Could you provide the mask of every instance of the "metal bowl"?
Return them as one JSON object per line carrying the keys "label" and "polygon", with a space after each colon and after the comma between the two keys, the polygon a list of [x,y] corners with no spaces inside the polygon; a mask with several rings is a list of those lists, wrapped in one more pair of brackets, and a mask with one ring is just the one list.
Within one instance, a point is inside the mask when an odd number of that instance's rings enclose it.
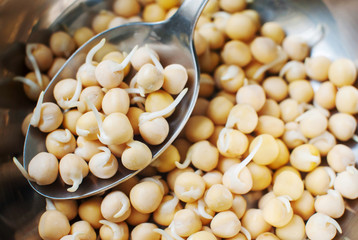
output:
{"label": "metal bowl", "polygon": [[[24,63],[25,42],[39,42],[46,43],[52,31],[66,27],[70,32],[83,25],[89,25],[92,17],[101,9],[111,7],[111,1],[91,0],[87,1],[83,0],[55,0],[51,1],[45,0],[30,1],[14,0],[0,0],[0,52],[0,239],[39,239],[37,232],[37,223],[40,215],[44,209],[45,201],[41,196],[35,193],[10,160],[14,156],[21,157],[24,139],[21,133],[21,124],[24,117],[31,111],[35,103],[28,100],[24,95],[21,84],[11,81],[12,77],[16,75],[23,75],[27,72]],[[305,35],[319,24],[323,24],[325,31],[325,37],[312,49],[312,55],[322,54],[330,58],[347,57],[353,60],[358,59],[358,48],[355,43],[358,33],[355,28],[358,23],[358,16],[355,11],[358,7],[358,0],[326,0],[322,1],[316,0],[257,0],[250,4],[250,8],[256,9],[261,15],[262,22],[274,20],[280,22],[289,34]],[[346,211],[344,215],[339,221],[343,230],[343,235],[337,235],[335,239],[358,239],[358,233],[356,229],[358,225],[358,217],[355,213],[358,209],[358,201],[346,201],[352,211]],[[358,160],[358,146],[351,141],[350,145],[353,149]]]}

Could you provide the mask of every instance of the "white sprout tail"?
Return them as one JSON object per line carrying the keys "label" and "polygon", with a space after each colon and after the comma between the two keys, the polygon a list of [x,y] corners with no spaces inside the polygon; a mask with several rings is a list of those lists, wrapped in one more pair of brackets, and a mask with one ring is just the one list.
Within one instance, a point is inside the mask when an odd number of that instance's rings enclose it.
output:
{"label": "white sprout tail", "polygon": [[165,108],[159,111],[154,112],[150,113],[146,112],[141,114],[139,118],[139,126],[147,121],[148,121],[152,120],[156,118],[161,117],[169,113],[173,110],[175,109],[175,108],[180,102],[188,91],[188,88],[186,88],[181,91],[181,92],[171,104]]}
{"label": "white sprout tail", "polygon": [[42,91],[39,96],[36,106],[34,110],[34,113],[30,121],[30,125],[35,126],[33,127],[38,127],[40,121],[41,115],[42,103],[43,105],[44,92]]}

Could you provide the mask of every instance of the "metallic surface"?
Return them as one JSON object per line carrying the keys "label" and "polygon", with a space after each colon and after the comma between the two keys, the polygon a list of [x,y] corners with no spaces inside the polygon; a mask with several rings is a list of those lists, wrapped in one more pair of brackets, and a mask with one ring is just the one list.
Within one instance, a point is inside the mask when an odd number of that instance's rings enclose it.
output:
{"label": "metallic surface", "polygon": [[[91,17],[102,8],[110,7],[110,3],[97,0],[83,1],[67,0],[55,1],[41,0],[33,1],[11,0],[0,0],[0,32],[2,36],[0,40],[0,239],[40,239],[37,234],[37,221],[44,208],[44,199],[33,190],[11,162],[12,156],[22,156],[24,138],[21,134],[20,128],[23,117],[33,109],[35,103],[28,101],[24,95],[21,84],[12,82],[11,78],[15,75],[25,74],[26,70],[23,62],[24,56],[24,44],[28,38],[31,42],[41,41],[46,43],[50,32],[48,28],[55,30],[65,26],[71,31],[83,24],[89,25]],[[304,35],[319,23],[324,25],[326,34],[323,40],[312,51],[313,55],[323,54],[331,58],[348,57],[354,60],[358,58],[358,48],[355,43],[358,36],[356,29],[358,22],[358,0],[326,0],[322,2],[317,0],[257,0],[250,6],[258,10],[262,17],[262,21],[276,20],[282,23],[288,33]],[[358,239],[358,218],[355,213],[358,209],[358,201],[346,201],[350,208],[339,221],[343,229],[343,235],[337,235],[336,239]],[[354,149],[358,160],[358,149],[356,144],[349,143]],[[253,199],[257,199],[257,194],[252,194]],[[80,12],[75,13],[80,8]]]}
{"label": "metallic surface", "polygon": [[[70,77],[75,78],[77,70],[84,62],[86,56],[90,49],[94,47],[103,37],[107,41],[117,46],[122,51],[129,53],[136,45],[141,46],[147,44],[154,49],[160,56],[161,62],[164,66],[175,63],[182,64],[188,71],[189,77],[187,85],[188,91],[183,99],[177,107],[175,112],[167,119],[169,124],[169,133],[167,138],[161,145],[149,146],[152,151],[153,159],[157,157],[172,143],[182,130],[190,115],[194,107],[198,95],[199,85],[199,71],[195,55],[193,50],[192,35],[196,20],[200,14],[205,5],[207,0],[196,1],[191,0],[187,0],[173,17],[161,23],[132,23],[108,30],[94,37],[76,51],[64,65],[50,83],[45,92],[44,102],[53,101],[53,89],[57,82],[62,79]],[[119,170],[114,176],[109,179],[100,179],[91,174],[84,179],[77,191],[73,192],[68,192],[65,184],[58,178],[56,182],[50,185],[42,186],[38,185],[34,182],[30,182],[31,186],[39,193],[46,197],[56,199],[74,199],[86,197],[100,193],[113,187],[124,181],[138,172],[130,171],[120,164]],[[46,150],[45,144],[46,134],[39,131],[38,128],[30,127],[26,137],[23,156],[25,169],[27,169],[29,163],[34,156],[38,153]],[[74,12],[78,11],[75,7]]]}

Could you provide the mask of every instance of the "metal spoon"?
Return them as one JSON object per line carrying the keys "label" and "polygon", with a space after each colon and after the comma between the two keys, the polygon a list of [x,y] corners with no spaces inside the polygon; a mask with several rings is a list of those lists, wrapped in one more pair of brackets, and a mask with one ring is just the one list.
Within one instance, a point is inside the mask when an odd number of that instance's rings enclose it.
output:
{"label": "metal spoon", "polygon": [[[190,115],[194,107],[198,95],[199,85],[199,71],[196,56],[193,47],[193,33],[195,24],[199,16],[208,0],[186,0],[172,17],[166,21],[155,23],[133,23],[120,26],[106,31],[96,36],[83,45],[72,55],[53,79],[45,91],[44,102],[55,101],[53,95],[53,89],[57,82],[67,77],[74,77],[79,66],[84,63],[85,57],[89,50],[98,43],[101,39],[105,38],[107,42],[114,44],[122,51],[128,52],[136,45],[142,46],[146,44],[157,51],[164,66],[173,63],[178,63],[184,65],[188,71],[189,77],[187,85],[188,91],[185,97],[177,107],[173,115],[167,119],[169,123],[170,129],[169,135],[163,143],[157,146],[149,146],[152,151],[154,161],[175,139],[182,130]],[[103,192],[113,187],[135,175],[140,171],[131,171],[120,165],[119,169],[115,176],[109,179],[99,179],[90,174],[85,178],[76,192],[68,192],[65,184],[58,178],[55,183],[45,186],[40,186],[33,182],[29,182],[33,189],[40,194],[48,198],[57,199],[77,199],[86,197]],[[24,166],[26,170],[30,161],[36,154],[42,151],[46,151],[45,142],[46,134],[41,132],[36,128],[30,126],[25,140],[24,153]]]}

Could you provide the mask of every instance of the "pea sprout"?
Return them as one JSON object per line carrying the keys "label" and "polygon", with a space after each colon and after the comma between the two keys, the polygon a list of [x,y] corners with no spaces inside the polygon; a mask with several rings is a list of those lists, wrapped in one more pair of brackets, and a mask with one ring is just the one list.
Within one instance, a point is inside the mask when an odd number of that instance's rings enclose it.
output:
{"label": "pea sprout", "polygon": [[86,161],[80,157],[74,154],[70,153],[62,157],[59,163],[59,172],[62,179],[66,184],[71,185],[73,185],[71,187],[66,190],[70,192],[75,192],[78,188],[82,182],[84,178],[88,175],[89,169]]}
{"label": "pea sprout", "polygon": [[292,200],[289,196],[285,195],[280,196],[277,197],[275,197],[283,203],[286,208],[287,212],[290,212],[292,208],[291,209],[290,200]]}
{"label": "pea sprout", "polygon": [[174,221],[172,221],[168,228],[170,229],[171,233],[173,236],[175,240],[184,240],[183,238],[176,233],[175,228]]}
{"label": "pea sprout", "polygon": [[112,230],[113,234],[113,239],[121,239],[124,234],[123,229],[121,228],[115,223],[105,220],[101,220],[98,222],[106,226],[107,226]]}
{"label": "pea sprout", "polygon": [[145,46],[146,50],[148,53],[150,57],[157,69],[161,72],[165,71],[164,70],[163,66],[162,65],[159,61],[157,57],[156,58],[153,52],[155,52],[146,44]]}
{"label": "pea sprout", "polygon": [[74,94],[70,100],[66,100],[62,98],[58,101],[58,104],[64,109],[69,109],[75,107],[79,107],[80,109],[80,104],[79,100],[82,90],[82,84],[81,79],[79,76],[76,83],[76,86]]}
{"label": "pea sprout", "polygon": [[268,70],[285,61],[286,61],[287,57],[287,54],[283,51],[281,47],[277,46],[278,48],[278,57],[274,60],[273,61],[263,65],[259,68],[258,68],[253,76],[253,79],[259,79],[261,74],[265,73]]}
{"label": "pea sprout", "polygon": [[117,87],[123,80],[124,76],[124,71],[125,67],[129,64],[130,60],[138,48],[138,46],[135,46],[128,55],[120,64],[112,60],[103,60],[96,66],[95,73],[96,78],[99,83],[102,87],[109,88]]}
{"label": "pea sprout", "polygon": [[28,180],[31,181],[35,182],[37,181],[28,174],[28,173],[16,157],[13,157],[13,161],[16,166],[24,177]]}
{"label": "pea sprout", "polygon": [[40,86],[28,78],[20,76],[17,76],[12,79],[15,81],[17,81],[22,83],[26,85],[30,88],[30,94],[35,96],[38,97],[41,91],[42,90]]}
{"label": "pea sprout", "polygon": [[171,200],[167,201],[162,205],[161,212],[164,214],[169,214],[175,211],[175,209],[179,203],[179,199],[178,198],[175,194],[176,193],[171,193],[173,197]]}
{"label": "pea sprout", "polygon": [[68,143],[70,141],[72,136],[71,132],[67,129],[65,129],[63,133],[63,131],[60,131],[62,132],[56,131],[52,133],[52,138],[57,141],[61,143]]}
{"label": "pea sprout", "polygon": [[121,209],[114,215],[114,218],[118,218],[122,216],[129,210],[130,206],[130,204],[128,200],[126,200],[120,199],[124,201],[121,201],[122,205]]}
{"label": "pea sprout", "polygon": [[[77,238],[81,235],[83,235],[87,236],[86,233],[80,232],[77,232],[73,233],[73,234],[62,237],[61,240],[76,240],[80,238]],[[67,237],[69,238],[66,238]]]}
{"label": "pea sprout", "polygon": [[235,65],[229,65],[227,69],[223,75],[222,75],[220,79],[223,81],[227,81],[231,80],[239,74],[239,67]]}
{"label": "pea sprout", "polygon": [[139,125],[141,125],[146,122],[149,121],[150,121],[156,118],[161,117],[169,113],[175,109],[175,108],[180,102],[188,91],[188,88],[186,88],[181,91],[181,92],[171,104],[165,108],[161,110],[154,112],[150,113],[146,112],[141,114],[139,118]]}
{"label": "pea sprout", "polygon": [[211,219],[214,217],[212,216],[206,212],[205,207],[206,205],[203,199],[199,199],[197,205],[198,203],[197,211],[200,216],[206,219]]}
{"label": "pea sprout", "polygon": [[41,110],[43,102],[44,95],[44,91],[41,91],[41,92],[38,99],[36,106],[34,110],[34,113],[30,121],[30,125],[35,126],[33,127],[38,127],[40,121],[41,115]]}
{"label": "pea sprout", "polygon": [[[245,189],[249,187],[249,186],[240,179],[240,174],[242,171],[253,158],[254,156],[258,151],[263,141],[262,137],[260,136],[257,143],[253,149],[250,153],[241,163],[235,164],[228,169],[224,174],[222,179],[223,183],[230,191],[234,193],[240,194],[243,192],[241,191],[246,192],[250,190],[251,189]],[[251,182],[252,184],[252,180],[250,177]],[[247,173],[250,174],[250,172]]]}
{"label": "pea sprout", "polygon": [[35,49],[36,45],[37,44],[27,44],[26,47],[26,54],[34,69],[35,74],[36,76],[37,82],[41,89],[44,89],[45,86],[44,86],[40,70],[35,58],[32,53],[32,50]]}
{"label": "pea sprout", "polygon": [[176,167],[180,169],[186,169],[190,164],[192,160],[192,156],[193,148],[194,145],[190,146],[187,152],[186,157],[183,163],[181,163],[177,161],[175,163]]}
{"label": "pea sprout", "polygon": [[278,76],[283,77],[290,71],[298,71],[302,68],[303,72],[302,76],[304,73],[304,66],[302,62],[296,60],[292,60],[292,61],[287,62],[281,69]]}
{"label": "pea sprout", "polygon": [[115,175],[118,169],[118,163],[116,158],[112,155],[111,150],[106,147],[101,147],[103,146],[97,148],[102,151],[103,151],[92,156],[89,162],[89,166],[90,170],[95,176],[99,178],[106,179],[110,178]]}
{"label": "pea sprout", "polygon": [[48,198],[45,198],[46,206],[46,208],[45,206],[46,211],[51,210],[57,210],[52,200]]}
{"label": "pea sprout", "polygon": [[215,24],[218,29],[224,32],[225,31],[225,27],[229,18],[230,18],[231,14],[224,11],[218,11],[220,12],[215,12],[212,16],[214,24]]}
{"label": "pea sprout", "polygon": [[251,240],[252,239],[251,236],[250,232],[245,228],[246,227],[241,226],[240,232],[242,232],[246,238],[247,240]]}
{"label": "pea sprout", "polygon": [[103,47],[106,41],[104,38],[101,41],[92,48],[91,48],[86,57],[85,62],[83,65],[81,65],[77,72],[76,77],[78,79],[83,79],[84,81],[84,85],[86,86],[95,85],[97,82],[95,75],[95,71],[96,67],[93,63],[93,58],[96,53]]}
{"label": "pea sprout", "polygon": [[164,186],[162,182],[160,181],[161,177],[162,176],[155,176],[151,177],[148,177],[144,178],[139,182],[143,182],[147,181],[152,182],[156,184],[160,187],[162,193],[163,195],[165,191],[164,190]]}
{"label": "pea sprout", "polygon": [[323,25],[321,24],[317,24],[316,28],[312,30],[310,31],[312,32],[305,33],[305,37],[301,36],[300,37],[301,41],[303,41],[307,43],[308,45],[312,47],[319,43],[324,37],[325,33],[325,29]]}
{"label": "pea sprout", "polygon": [[[157,228],[158,229],[153,229],[153,231],[160,234],[160,236],[161,234],[163,239],[163,237],[167,240],[177,240],[177,238],[173,239],[174,238],[165,231],[165,230]],[[183,240],[182,238],[181,240]]]}
{"label": "pea sprout", "polygon": [[319,213],[314,213],[308,220],[306,224],[306,232],[307,236],[311,239],[322,239],[323,237],[326,239],[333,239],[336,233],[336,228],[340,234],[343,231],[337,221],[325,214]]}

